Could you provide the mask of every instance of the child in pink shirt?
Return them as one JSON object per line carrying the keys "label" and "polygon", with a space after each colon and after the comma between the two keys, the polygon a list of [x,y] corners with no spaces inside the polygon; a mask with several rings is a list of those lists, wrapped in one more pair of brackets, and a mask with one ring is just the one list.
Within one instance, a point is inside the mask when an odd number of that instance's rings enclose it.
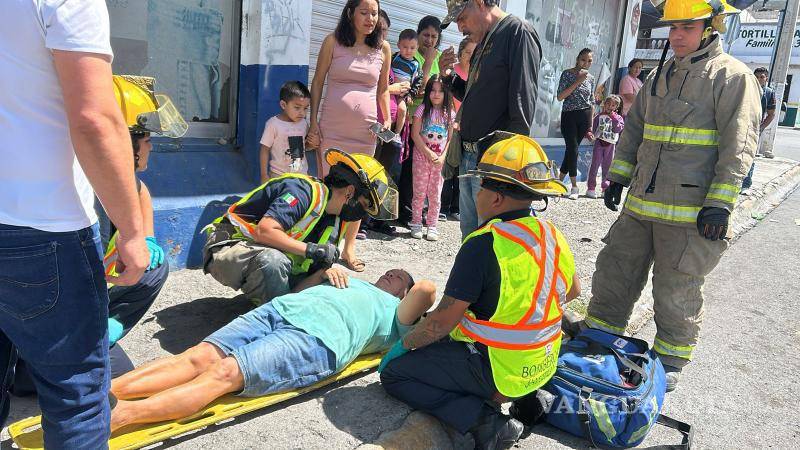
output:
{"label": "child in pink shirt", "polygon": [[416,111],[411,135],[415,145],[412,164],[413,178],[412,219],[410,223],[411,238],[422,239],[422,219],[424,203],[426,197],[428,202],[427,227],[426,239],[430,241],[438,240],[437,224],[441,205],[440,201],[443,184],[442,169],[456,114],[452,109],[452,103],[450,91],[445,89],[439,75],[433,75],[426,85],[423,103]]}
{"label": "child in pink shirt", "polygon": [[587,133],[587,137],[594,142],[592,162],[588,174],[588,188],[586,196],[590,198],[598,198],[600,194],[596,193],[596,179],[598,171],[602,167],[602,190],[606,189],[611,182],[607,179],[608,172],[614,156],[616,144],[624,127],[624,118],[617,112],[620,107],[621,99],[614,94],[604,99],[602,112],[594,117],[592,131]]}
{"label": "child in pink shirt", "polygon": [[304,84],[298,81],[290,81],[283,85],[280,92],[280,105],[282,112],[267,121],[261,140],[260,161],[261,184],[272,178],[288,173],[295,173],[308,174],[308,165],[305,156],[305,150],[304,141],[309,128],[309,123],[306,117],[310,106],[310,92]]}

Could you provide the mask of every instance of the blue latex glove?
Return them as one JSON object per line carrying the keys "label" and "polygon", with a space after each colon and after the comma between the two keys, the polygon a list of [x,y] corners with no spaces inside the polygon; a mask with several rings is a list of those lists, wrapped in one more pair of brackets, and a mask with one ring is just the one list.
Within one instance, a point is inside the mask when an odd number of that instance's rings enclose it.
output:
{"label": "blue latex glove", "polygon": [[163,264],[165,255],[163,249],[158,245],[155,237],[151,236],[146,237],[146,244],[150,254],[150,264],[147,270],[152,270],[159,267]]}
{"label": "blue latex glove", "polygon": [[403,355],[410,351],[403,346],[402,340],[399,340],[389,351],[382,359],[380,364],[378,368],[379,373],[383,371],[390,361]]}
{"label": "blue latex glove", "polygon": [[123,325],[119,321],[114,318],[109,318],[108,321],[109,345],[112,346],[123,336],[124,329]]}

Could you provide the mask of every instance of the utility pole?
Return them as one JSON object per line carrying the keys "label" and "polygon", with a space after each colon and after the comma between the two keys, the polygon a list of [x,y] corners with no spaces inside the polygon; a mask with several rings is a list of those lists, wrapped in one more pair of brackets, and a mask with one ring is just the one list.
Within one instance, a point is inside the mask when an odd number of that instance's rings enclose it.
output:
{"label": "utility pole", "polygon": [[800,0],[786,0],[785,7],[782,12],[778,32],[778,41],[772,65],[774,71],[769,75],[773,83],[777,110],[775,118],[763,135],[763,141],[761,150],[766,157],[772,157],[774,144],[783,100],[791,54],[795,41],[794,37],[800,5]]}

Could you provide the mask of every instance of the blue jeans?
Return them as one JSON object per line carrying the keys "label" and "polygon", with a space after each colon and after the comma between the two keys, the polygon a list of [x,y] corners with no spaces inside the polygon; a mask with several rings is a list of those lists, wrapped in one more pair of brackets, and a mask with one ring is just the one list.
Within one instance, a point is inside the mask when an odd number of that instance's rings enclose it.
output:
{"label": "blue jeans", "polygon": [[[108,446],[110,413],[107,395],[109,387],[108,338],[107,333],[108,299],[101,254],[98,225],[72,232],[53,233],[22,227],[0,224],[0,348],[14,345],[21,358],[28,362],[39,396],[45,447],[49,449],[102,449]],[[7,394],[7,386],[2,386],[0,397],[5,403]],[[7,367],[1,367],[0,373],[7,373]]]}
{"label": "blue jeans", "polygon": [[[145,273],[136,285],[130,286],[115,286],[108,290],[109,300],[109,316],[118,320],[123,326],[122,338],[138,323],[156,299],[167,279],[169,272],[169,267],[166,260],[162,265]],[[16,366],[11,392],[17,396],[33,395],[37,392],[25,360],[18,360]],[[123,349],[120,345],[114,345],[109,349],[110,375],[111,380],[135,369],[133,364]]]}
{"label": "blue jeans", "polygon": [[221,349],[226,356],[234,356],[244,377],[244,389],[239,395],[246,397],[256,397],[287,390],[309,386],[336,373],[336,355],[317,338],[292,325],[283,318],[271,304],[265,304],[239,317],[204,340]]}
{"label": "blue jeans", "polygon": [[[476,208],[477,194],[480,189],[480,180],[477,178],[459,178],[459,203],[460,225],[462,236],[462,240],[479,227],[479,221]],[[463,151],[461,161],[459,168],[459,175],[465,175],[467,171],[476,169],[479,155],[475,152],[469,152]]]}

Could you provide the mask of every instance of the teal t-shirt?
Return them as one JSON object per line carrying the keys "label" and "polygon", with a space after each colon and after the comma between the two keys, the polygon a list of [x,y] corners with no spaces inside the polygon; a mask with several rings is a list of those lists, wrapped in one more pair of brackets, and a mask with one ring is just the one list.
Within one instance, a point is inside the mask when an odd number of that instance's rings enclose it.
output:
{"label": "teal t-shirt", "polygon": [[336,356],[337,371],[341,370],[360,355],[380,352],[389,349],[410,328],[400,325],[396,318],[399,299],[364,281],[350,278],[348,289],[338,289],[328,284],[316,286],[295,294],[284,295],[273,300],[271,304],[285,320],[311,335],[320,339]]}

